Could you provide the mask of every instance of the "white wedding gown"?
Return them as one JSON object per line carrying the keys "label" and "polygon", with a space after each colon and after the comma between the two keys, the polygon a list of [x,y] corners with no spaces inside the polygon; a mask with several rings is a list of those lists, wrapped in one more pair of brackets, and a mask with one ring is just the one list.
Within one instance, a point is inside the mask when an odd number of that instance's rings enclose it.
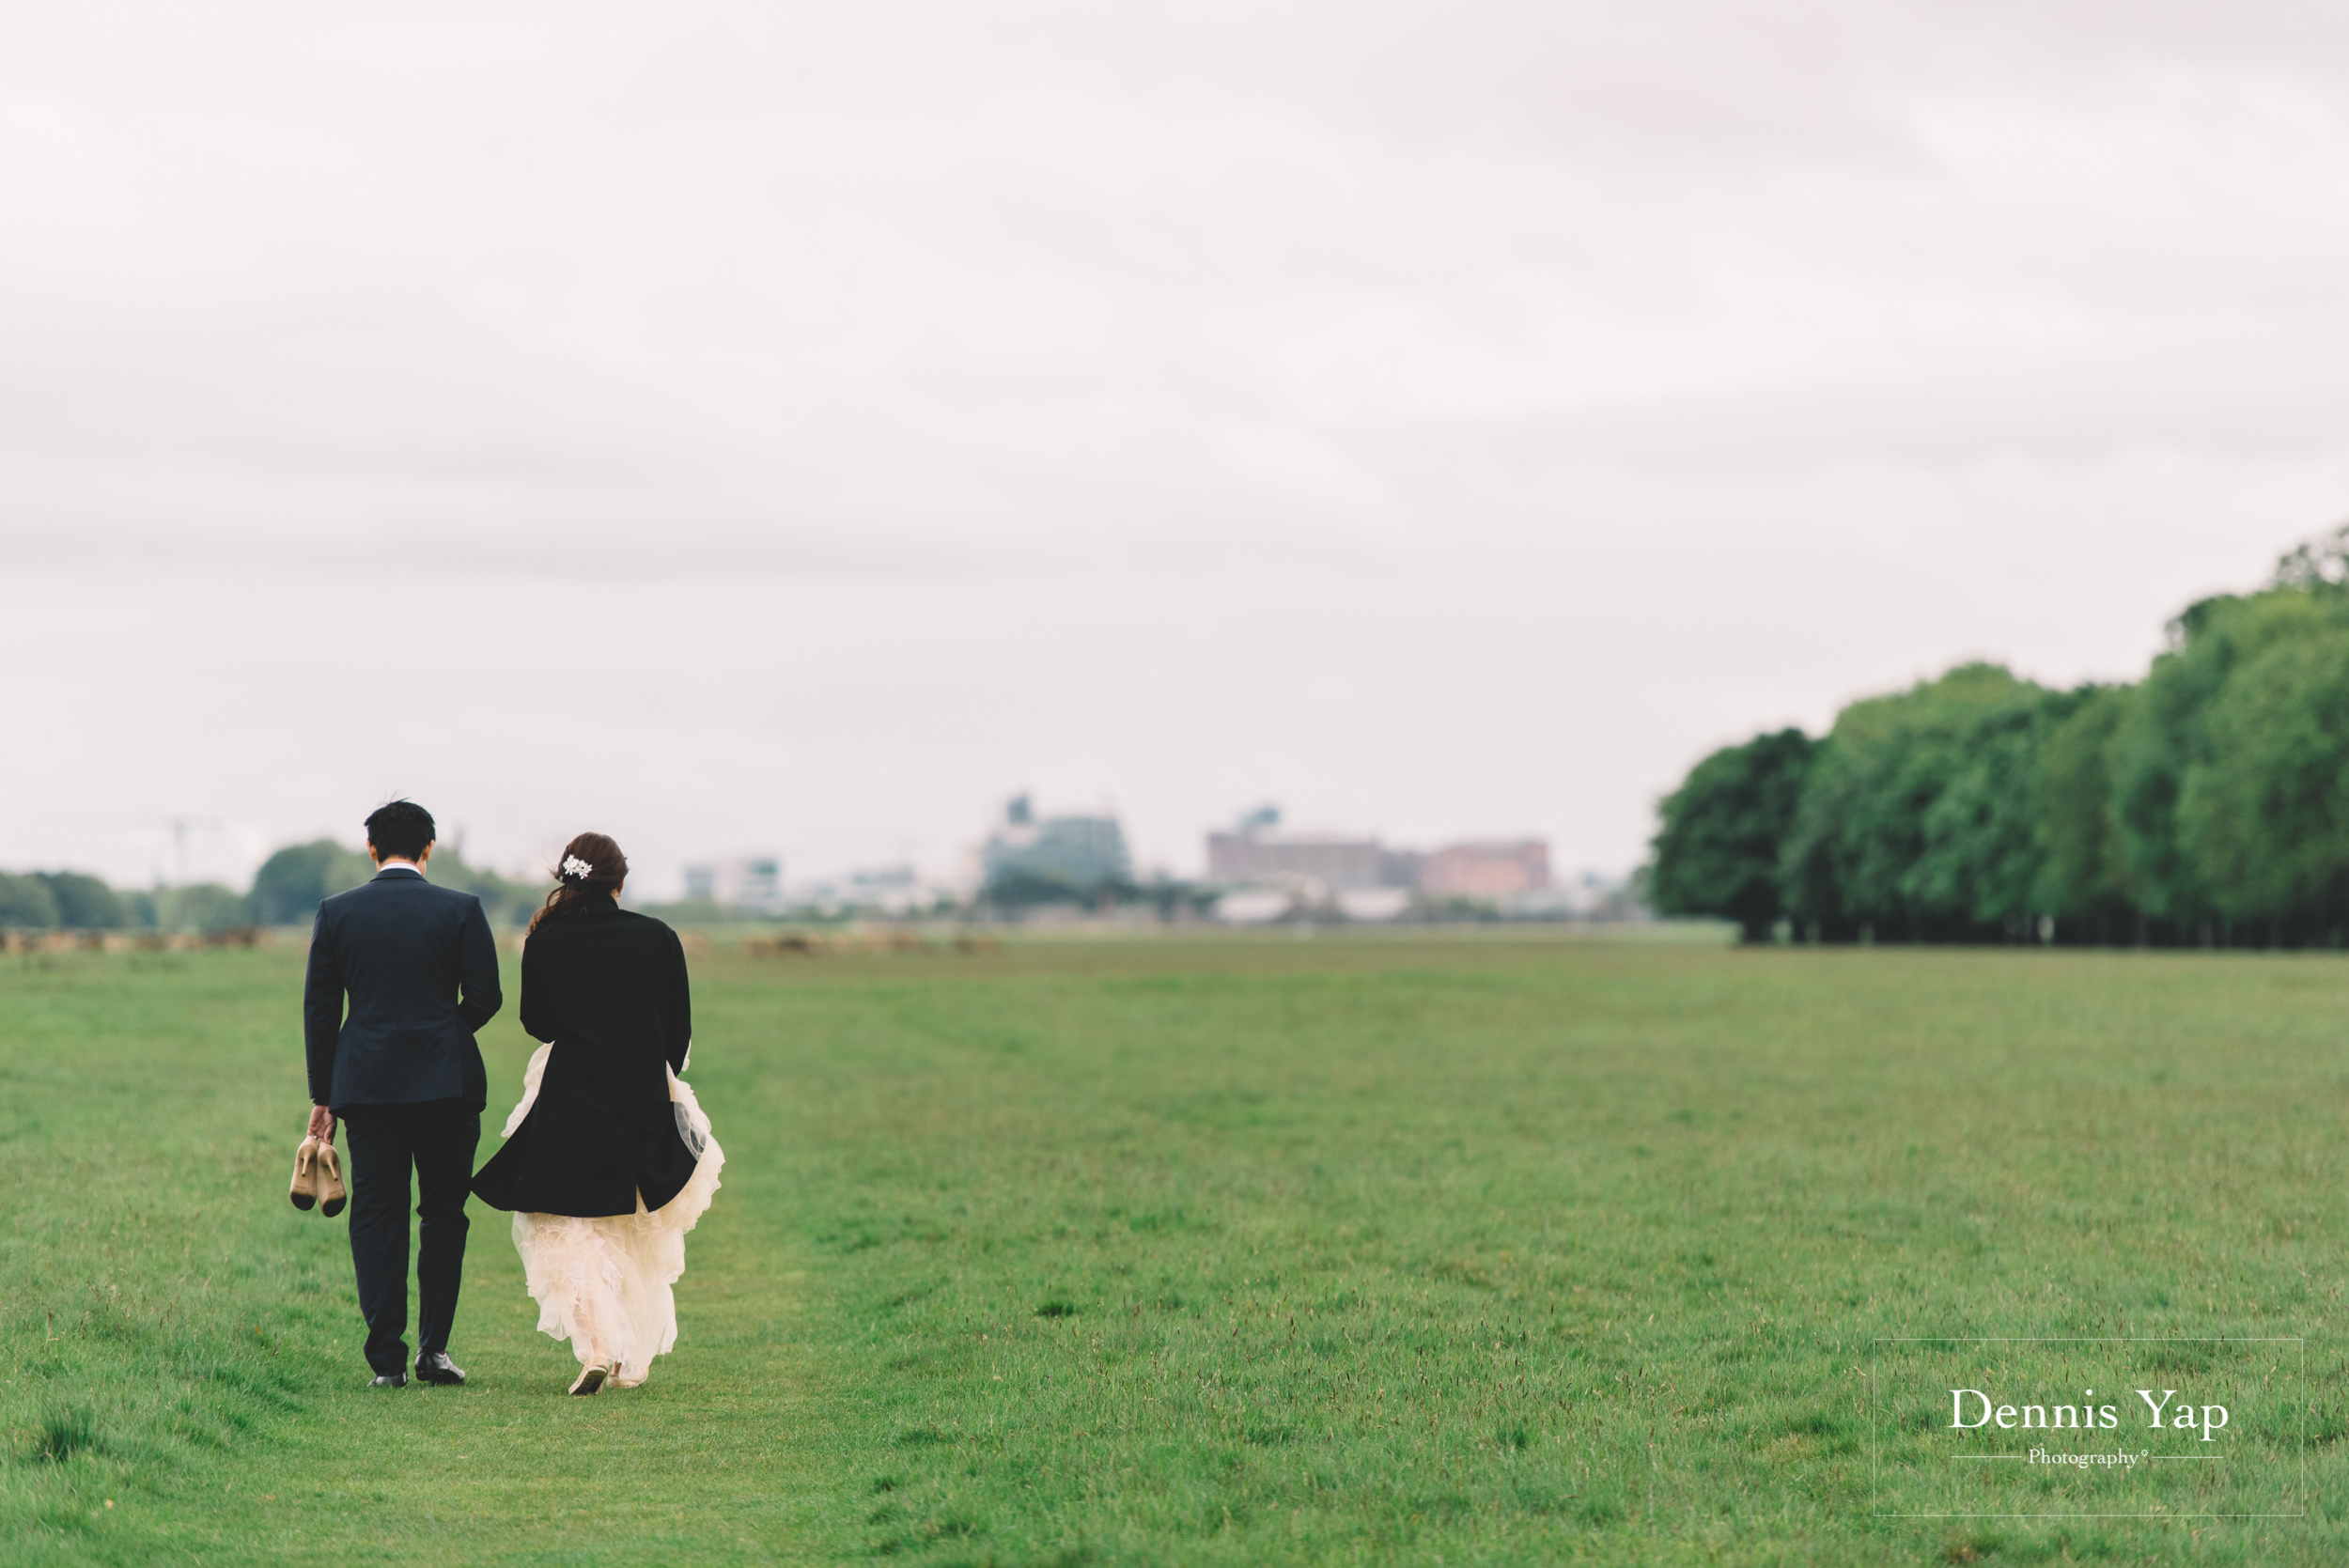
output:
{"label": "white wedding gown", "polygon": [[[593,1219],[516,1211],[512,1222],[514,1241],[524,1266],[528,1293],[540,1304],[539,1330],[560,1341],[568,1339],[583,1365],[600,1359],[615,1367],[611,1381],[620,1388],[643,1383],[654,1357],[671,1350],[677,1337],[673,1285],[684,1272],[684,1236],[710,1206],[724,1157],[690,1086],[669,1070],[669,1091],[700,1155],[685,1188],[660,1210],[647,1212],[640,1192],[635,1215]],[[506,1124],[503,1136],[511,1137],[536,1102],[552,1044],[539,1046],[525,1069],[523,1095]]]}

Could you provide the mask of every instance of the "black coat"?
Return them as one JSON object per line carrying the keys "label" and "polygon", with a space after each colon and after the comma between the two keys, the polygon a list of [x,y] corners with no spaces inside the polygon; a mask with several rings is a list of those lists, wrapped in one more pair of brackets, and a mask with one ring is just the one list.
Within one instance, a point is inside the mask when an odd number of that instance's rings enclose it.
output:
{"label": "black coat", "polygon": [[318,911],[309,954],[303,1005],[308,1082],[313,1102],[334,1108],[461,1099],[477,1111],[486,1104],[487,1076],[474,1035],[502,1004],[496,948],[479,898],[433,885],[414,871],[397,866],[382,869],[371,881],[324,900]]}
{"label": "black coat", "polygon": [[677,1127],[667,1088],[667,1069],[684,1067],[692,1035],[688,975],[680,940],[665,924],[598,900],[543,922],[527,941],[521,964],[521,1020],[527,1033],[552,1045],[537,1099],[524,1122],[472,1180],[474,1195],[501,1209],[593,1218],[632,1214],[640,1192],[647,1209],[661,1209],[684,1188],[697,1161]]}

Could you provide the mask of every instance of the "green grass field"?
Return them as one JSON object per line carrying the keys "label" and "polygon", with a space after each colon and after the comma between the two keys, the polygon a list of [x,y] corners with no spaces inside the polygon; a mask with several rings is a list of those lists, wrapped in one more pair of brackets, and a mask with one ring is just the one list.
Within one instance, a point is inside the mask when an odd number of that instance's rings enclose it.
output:
{"label": "green grass field", "polygon": [[[568,1401],[569,1352],[538,1335],[502,1215],[477,1208],[455,1344],[469,1388],[367,1391],[344,1229],[282,1197],[303,1109],[294,952],[9,957],[0,979],[0,1561],[54,1563],[1435,1563],[2349,1562],[2349,1490],[2341,1339],[2349,966],[2320,956],[1786,950],[1328,938],[1018,944],[1003,955],[696,960],[696,1083],[730,1157],[718,1205],[691,1240],[678,1346],[642,1390]],[[2192,1498],[2280,1518],[1910,1519],[1944,1494],[1900,1470],[1938,1438],[1880,1369],[1883,1338],[2289,1337],[2298,1359],[2241,1395],[2230,1449]],[[2001,1473],[1986,1496],[2062,1500],[2092,1485],[2187,1514],[2160,1484]],[[486,1158],[527,1054],[510,1008],[483,1033],[493,1085]]]}

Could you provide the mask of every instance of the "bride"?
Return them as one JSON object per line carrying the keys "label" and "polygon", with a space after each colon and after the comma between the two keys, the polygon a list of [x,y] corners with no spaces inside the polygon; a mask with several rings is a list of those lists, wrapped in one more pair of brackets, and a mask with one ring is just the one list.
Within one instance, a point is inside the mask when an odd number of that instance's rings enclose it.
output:
{"label": "bride", "polygon": [[521,1022],[542,1044],[525,1069],[523,1096],[503,1129],[507,1141],[473,1178],[472,1191],[493,1207],[513,1211],[513,1234],[543,1333],[569,1341],[583,1369],[568,1391],[592,1396],[606,1383],[634,1388],[677,1337],[672,1285],[684,1272],[684,1236],[711,1203],[723,1157],[690,1088],[677,1076],[690,1057],[691,1010],[683,946],[667,924],[617,905],[629,864],[614,839],[590,831],[566,847],[556,886],[531,923],[521,963]]}

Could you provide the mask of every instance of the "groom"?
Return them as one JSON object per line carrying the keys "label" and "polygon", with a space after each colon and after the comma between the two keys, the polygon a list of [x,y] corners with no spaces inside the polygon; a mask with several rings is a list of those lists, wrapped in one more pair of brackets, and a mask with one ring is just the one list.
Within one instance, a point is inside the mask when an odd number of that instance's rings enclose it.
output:
{"label": "groom", "polygon": [[393,800],[366,818],[369,856],[380,869],[369,882],[324,900],[319,909],[308,958],[304,1012],[312,1135],[331,1139],[338,1115],[349,1127],[350,1242],[375,1388],[405,1387],[410,1172],[415,1171],[420,1223],[417,1376],[426,1383],[461,1385],[465,1375],[445,1354],[459,1294],[468,1220],[464,1209],[487,1090],[485,1067],[473,1035],[502,1005],[495,944],[478,897],[428,884],[424,874],[436,840],[433,818],[412,801]]}

